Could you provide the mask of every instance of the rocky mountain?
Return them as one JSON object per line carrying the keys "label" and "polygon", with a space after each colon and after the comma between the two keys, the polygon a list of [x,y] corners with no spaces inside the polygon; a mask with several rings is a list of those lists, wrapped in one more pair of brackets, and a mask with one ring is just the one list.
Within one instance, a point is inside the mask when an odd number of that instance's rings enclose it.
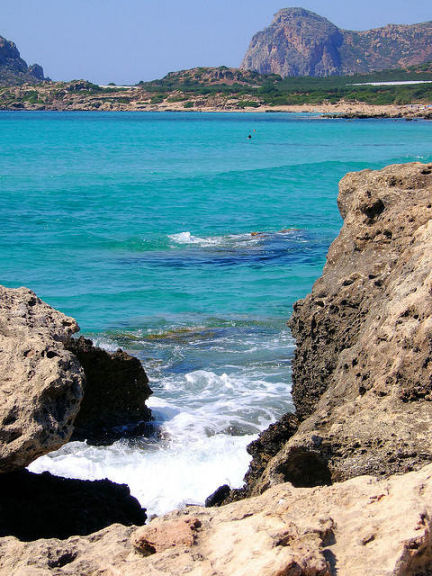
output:
{"label": "rocky mountain", "polygon": [[404,68],[432,60],[432,21],[411,25],[388,25],[384,27],[360,32],[339,29],[327,19],[302,8],[287,8],[278,12],[270,26],[254,36],[240,68],[267,74],[278,74],[284,77],[295,76],[325,76],[361,73],[394,68]]}
{"label": "rocky mountain", "polygon": [[45,80],[43,69],[40,65],[36,64],[29,66],[21,57],[16,45],[12,42],[0,36],[0,85],[10,85],[21,84],[27,82],[34,84]]}

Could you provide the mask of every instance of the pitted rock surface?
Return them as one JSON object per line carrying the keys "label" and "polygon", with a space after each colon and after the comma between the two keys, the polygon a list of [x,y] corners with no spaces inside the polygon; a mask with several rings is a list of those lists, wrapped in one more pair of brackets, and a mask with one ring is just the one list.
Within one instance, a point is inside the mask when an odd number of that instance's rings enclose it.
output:
{"label": "pitted rock surface", "polygon": [[136,529],[117,524],[85,537],[74,536],[65,540],[46,539],[25,543],[13,537],[0,538],[0,576],[11,576],[233,576],[415,576],[431,574],[432,564],[432,464],[419,471],[380,480],[366,476],[331,486],[311,488],[295,488],[288,483],[275,486],[259,497],[247,499],[218,508],[190,507],[153,520],[148,526]]}
{"label": "pitted rock surface", "polygon": [[75,321],[41,301],[32,291],[25,288],[9,289],[0,286],[0,472],[9,472],[25,467],[38,457],[58,448],[67,442],[72,434],[73,424],[82,398],[84,373],[76,357],[66,349],[64,344],[79,328]]}
{"label": "pitted rock surface", "polygon": [[349,174],[341,181],[338,203],[344,222],[341,232],[330,248],[322,276],[305,299],[296,303],[290,325],[297,342],[297,348],[293,365],[293,396],[300,423],[298,431],[271,461],[261,479],[255,486],[255,493],[264,490],[274,482],[289,481],[302,486],[302,477],[314,476],[317,485],[365,474],[384,475],[418,469],[432,459],[432,164],[413,163],[388,167],[382,170]]}

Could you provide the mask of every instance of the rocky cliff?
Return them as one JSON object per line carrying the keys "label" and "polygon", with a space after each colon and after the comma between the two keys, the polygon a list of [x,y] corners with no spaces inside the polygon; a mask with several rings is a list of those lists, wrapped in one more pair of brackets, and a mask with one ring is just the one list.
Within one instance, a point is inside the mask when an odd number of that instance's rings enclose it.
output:
{"label": "rocky cliff", "polygon": [[400,25],[391,25],[367,31],[358,32],[339,29],[325,18],[302,8],[287,8],[278,12],[270,26],[254,36],[240,68],[247,70],[252,70],[265,74],[278,74],[284,77],[293,76],[323,76],[361,73],[394,68],[402,68],[432,60],[432,22],[406,26]]}
{"label": "rocky cliff", "polygon": [[318,279],[309,295],[295,304],[290,324],[297,346],[293,366],[293,397],[297,415],[288,415],[273,426],[248,448],[253,458],[243,489],[233,491],[222,500],[226,502],[261,493],[276,483],[289,481],[296,486],[312,486],[330,484],[365,474],[384,476],[417,470],[432,460],[432,165],[413,164],[390,166],[382,170],[348,174],[341,182],[338,203],[344,222],[341,232],[330,248],[322,277]]}
{"label": "rocky cliff", "polygon": [[9,85],[20,84],[27,82],[34,84],[45,80],[42,67],[37,64],[30,66],[22,59],[16,45],[12,42],[5,39],[4,37],[0,36],[0,85]]}
{"label": "rocky cliff", "polygon": [[73,534],[88,534],[114,523],[142,525],[145,520],[145,512],[135,498],[131,497],[128,487],[114,484],[108,480],[91,482],[54,477],[47,473],[36,475],[23,469],[38,457],[56,449],[68,442],[74,430],[79,438],[97,442],[113,441],[118,435],[117,426],[130,426],[132,431],[150,418],[150,412],[144,403],[151,393],[146,375],[139,361],[120,350],[112,355],[93,346],[88,339],[73,340],[72,335],[80,329],[75,320],[55,310],[26,288],[10,289],[0,286],[0,536],[12,535],[25,540],[53,537],[66,538]]}

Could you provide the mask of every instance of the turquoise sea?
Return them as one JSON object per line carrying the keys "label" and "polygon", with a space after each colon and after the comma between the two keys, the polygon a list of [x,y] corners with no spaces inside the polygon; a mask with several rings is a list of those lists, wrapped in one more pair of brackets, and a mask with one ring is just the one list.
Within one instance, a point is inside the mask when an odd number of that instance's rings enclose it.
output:
{"label": "turquoise sea", "polygon": [[122,441],[107,449],[73,442],[55,454],[39,459],[31,468],[79,478],[107,477],[126,483],[150,512],[163,512],[186,502],[200,502],[220,484],[239,485],[249,462],[245,446],[262,429],[290,408],[290,361],[294,345],[286,324],[294,301],[307,293],[321,272],[328,247],[342,226],[336,203],[338,182],[346,172],[410,161],[432,161],[432,129],[428,121],[378,120],[327,120],[311,115],[224,113],[114,113],[0,112],[0,282],[11,287],[27,285],[46,301],[77,319],[83,332],[110,350],[122,346],[142,359],[155,393],[150,402],[159,429],[156,437],[132,442]]}

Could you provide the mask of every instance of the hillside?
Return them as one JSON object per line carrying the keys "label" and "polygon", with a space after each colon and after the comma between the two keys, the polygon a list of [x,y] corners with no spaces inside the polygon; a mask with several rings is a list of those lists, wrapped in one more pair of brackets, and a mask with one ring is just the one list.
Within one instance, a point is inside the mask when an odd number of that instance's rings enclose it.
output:
{"label": "hillside", "polygon": [[243,70],[236,68],[229,68],[224,65],[219,67],[200,67],[168,73],[164,78],[146,82],[140,82],[139,85],[151,88],[176,90],[181,88],[190,89],[197,87],[232,87],[236,88],[245,87],[258,87],[269,81],[277,81],[282,80],[280,76],[275,74],[271,75],[264,75],[255,71]]}
{"label": "hillside", "polygon": [[432,60],[432,22],[409,25],[388,25],[384,27],[361,32],[342,30],[323,17],[302,8],[287,8],[278,12],[270,26],[255,35],[243,60],[241,68],[245,70],[253,70],[263,74],[278,74],[283,77],[296,76],[325,76],[363,73],[394,68],[405,68]]}
{"label": "hillside", "polygon": [[29,66],[21,57],[16,45],[12,42],[0,36],[0,85],[12,85],[21,84],[26,82],[34,84],[45,80],[43,69],[40,65],[36,64]]}

